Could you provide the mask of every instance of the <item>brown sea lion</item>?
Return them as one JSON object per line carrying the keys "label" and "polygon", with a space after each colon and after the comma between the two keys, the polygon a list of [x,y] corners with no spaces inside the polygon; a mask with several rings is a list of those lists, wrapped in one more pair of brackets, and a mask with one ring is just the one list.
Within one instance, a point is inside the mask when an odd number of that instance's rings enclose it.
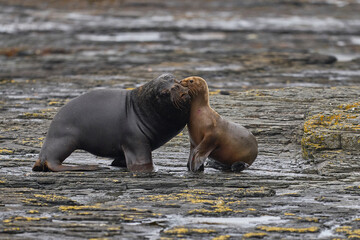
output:
{"label": "brown sea lion", "polygon": [[163,74],[157,78],[131,91],[121,90],[95,90],[77,97],[61,108],[52,121],[38,159],[33,167],[33,171],[87,171],[100,169],[97,165],[66,166],[61,164],[74,150],[81,149],[96,155],[116,159],[112,162],[113,166],[127,167],[131,171],[153,171],[153,164],[151,151],[161,146],[179,133],[185,126],[188,121],[190,105],[190,97],[188,93],[188,89],[180,85],[171,74]]}
{"label": "brown sea lion", "polygon": [[190,117],[187,125],[190,137],[190,153],[188,163],[188,170],[195,171],[203,170],[203,164],[208,157],[216,161],[218,165],[238,172],[244,170],[252,164],[256,158],[258,153],[258,147],[256,139],[250,131],[238,124],[229,121],[223,118],[209,106],[209,95],[208,86],[205,80],[200,77],[189,77],[180,81],[181,85],[189,88],[189,93],[191,97]]}

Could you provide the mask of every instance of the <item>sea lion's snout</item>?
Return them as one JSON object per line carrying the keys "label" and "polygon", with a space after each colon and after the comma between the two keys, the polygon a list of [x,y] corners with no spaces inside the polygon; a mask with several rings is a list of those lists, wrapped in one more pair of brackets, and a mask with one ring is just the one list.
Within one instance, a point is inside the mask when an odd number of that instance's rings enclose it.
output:
{"label": "sea lion's snout", "polygon": [[180,80],[180,84],[184,87],[188,87],[192,85],[197,79],[202,79],[199,77],[187,77],[187,78]]}
{"label": "sea lion's snout", "polygon": [[198,94],[199,84],[201,87],[202,83],[201,81],[202,79],[205,83],[206,84],[205,80],[199,77],[189,77],[182,79],[180,82],[181,86],[182,86],[188,89],[190,97],[194,97]]}
{"label": "sea lion's snout", "polygon": [[171,88],[171,92],[175,95],[179,96],[180,98],[185,99],[188,95],[189,97],[189,89],[185,87],[184,87],[178,83],[176,84]]}
{"label": "sea lion's snout", "polygon": [[180,82],[180,84],[184,87],[188,87],[188,81],[186,79],[182,79]]}

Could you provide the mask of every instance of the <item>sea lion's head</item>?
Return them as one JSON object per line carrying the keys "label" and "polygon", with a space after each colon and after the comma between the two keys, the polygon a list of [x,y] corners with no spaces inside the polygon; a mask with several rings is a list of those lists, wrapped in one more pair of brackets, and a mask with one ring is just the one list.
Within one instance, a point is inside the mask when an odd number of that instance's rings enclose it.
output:
{"label": "sea lion's head", "polygon": [[138,116],[147,127],[143,129],[150,129],[149,138],[154,140],[152,142],[152,147],[156,148],[160,146],[180,132],[184,127],[188,121],[190,113],[191,98],[189,94],[189,89],[181,85],[179,81],[178,82],[172,74],[164,74],[133,90],[131,94],[133,105]]}
{"label": "sea lion's head", "polygon": [[181,85],[175,78],[172,74],[163,74],[158,77],[134,90],[133,93],[136,98],[140,103],[142,105],[153,105],[156,109],[167,108],[166,112],[167,111],[171,111],[173,107],[176,110],[180,110],[185,109],[189,107],[191,98],[189,94],[189,89]]}
{"label": "sea lion's head", "polygon": [[180,82],[175,79],[173,75],[169,74],[163,74],[154,81],[154,83],[156,82],[153,87],[155,88],[156,99],[158,106],[165,105],[163,106],[169,105],[166,103],[170,103],[178,110],[187,109],[190,103],[191,98],[189,94],[189,89],[181,85]]}
{"label": "sea lion's head", "polygon": [[181,85],[179,81],[175,80],[172,82],[163,82],[158,86],[159,88],[158,90],[159,94],[157,97],[160,102],[162,102],[170,100],[170,101],[176,109],[181,109],[186,108],[186,107],[189,103],[191,98],[189,94],[189,89]]}
{"label": "sea lion's head", "polygon": [[181,80],[180,83],[183,87],[187,87],[189,89],[189,93],[192,98],[193,98],[200,94],[207,94],[208,92],[208,86],[206,82],[203,78],[195,76],[191,76]]}
{"label": "sea lion's head", "polygon": [[168,121],[175,122],[187,122],[189,116],[191,96],[189,94],[189,89],[181,85],[172,74],[163,74],[158,77],[147,83],[133,90],[132,93],[133,98],[136,99],[137,104],[142,110],[140,111],[147,112],[148,116],[148,112],[152,111],[154,114],[159,115]]}

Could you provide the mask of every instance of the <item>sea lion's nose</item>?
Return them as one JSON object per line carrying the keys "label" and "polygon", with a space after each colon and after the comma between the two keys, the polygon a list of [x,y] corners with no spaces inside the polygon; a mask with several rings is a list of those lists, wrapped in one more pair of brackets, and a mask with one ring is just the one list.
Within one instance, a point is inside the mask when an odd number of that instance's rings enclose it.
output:
{"label": "sea lion's nose", "polygon": [[186,81],[182,81],[185,79],[181,80],[180,81],[180,85],[184,87],[187,87]]}

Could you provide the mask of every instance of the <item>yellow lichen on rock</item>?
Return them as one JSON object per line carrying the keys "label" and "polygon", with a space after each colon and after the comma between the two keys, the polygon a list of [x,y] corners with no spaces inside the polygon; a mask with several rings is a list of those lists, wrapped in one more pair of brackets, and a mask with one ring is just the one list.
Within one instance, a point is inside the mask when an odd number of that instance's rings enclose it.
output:
{"label": "yellow lichen on rock", "polygon": [[66,200],[64,201],[70,201],[72,200],[66,197],[55,195],[53,195],[49,194],[51,195],[38,194],[34,194],[34,197],[41,199],[43,199],[50,202],[62,201]]}
{"label": "yellow lichen on rock", "polygon": [[60,99],[49,99],[48,101],[48,105],[51,106],[61,106],[65,104],[66,100]]}
{"label": "yellow lichen on rock", "polygon": [[283,214],[286,216],[295,216],[295,214],[291,213],[287,213],[287,212]]}
{"label": "yellow lichen on rock", "polygon": [[275,191],[271,189],[263,187],[258,187],[254,188],[238,188],[234,191],[234,195],[235,195],[239,197],[252,197],[269,196],[275,195]]}
{"label": "yellow lichen on rock", "polygon": [[110,231],[119,231],[123,228],[120,226],[116,226],[114,227],[108,227],[107,230]]}
{"label": "yellow lichen on rock", "polygon": [[228,235],[222,235],[212,238],[212,240],[227,240],[232,236]]}
{"label": "yellow lichen on rock", "polygon": [[30,210],[26,213],[31,214],[36,214],[40,212],[37,210]]}
{"label": "yellow lichen on rock", "polygon": [[0,229],[0,232],[7,233],[14,233],[19,232],[21,231],[19,227],[10,227],[12,228],[8,228]]}
{"label": "yellow lichen on rock", "polygon": [[216,230],[212,229],[208,229],[194,228],[178,227],[177,227],[167,230],[164,231],[165,234],[178,235],[184,235],[197,233],[198,234],[205,234],[216,233]]}
{"label": "yellow lichen on rock", "polygon": [[14,150],[9,150],[11,149],[3,148],[5,149],[0,149],[0,154],[2,154],[7,155],[15,153],[14,152]]}
{"label": "yellow lichen on rock", "polygon": [[216,95],[220,93],[222,91],[220,90],[216,90],[214,91],[209,91],[209,95]]}
{"label": "yellow lichen on rock", "polygon": [[24,198],[26,199],[22,199],[21,202],[25,203],[24,204],[36,206],[48,206],[48,204],[38,200],[39,199],[29,198]]}
{"label": "yellow lichen on rock", "polygon": [[204,214],[221,213],[230,212],[237,213],[244,212],[241,210],[235,210],[229,207],[229,203],[225,203],[223,199],[224,198],[219,198],[216,200],[212,200],[213,202],[213,206],[212,204],[211,209],[203,209],[205,208],[191,210],[187,213],[192,214],[200,213]]}
{"label": "yellow lichen on rock", "polygon": [[348,239],[360,239],[360,229],[354,229],[350,226],[342,226],[337,228],[336,227],[335,232],[340,233],[344,233],[346,234]]}
{"label": "yellow lichen on rock", "polygon": [[300,221],[307,222],[317,222],[315,223],[319,222],[319,219],[315,217],[300,217],[296,218]]}
{"label": "yellow lichen on rock", "polygon": [[12,217],[8,219],[4,219],[3,222],[4,224],[8,224],[12,222],[19,221],[37,221],[46,220],[49,218],[47,217],[33,217],[19,216],[15,216],[13,217]]}
{"label": "yellow lichen on rock", "polygon": [[37,221],[49,219],[46,217],[29,217],[17,216],[19,217],[14,217],[14,220],[17,221]]}
{"label": "yellow lichen on rock", "polygon": [[[188,211],[189,214],[204,214],[227,213],[225,212],[234,213],[240,213],[244,210],[234,210],[231,206],[236,206],[242,204],[247,201],[234,199],[234,194],[237,195],[248,195],[265,194],[265,188],[259,188],[254,190],[252,189],[239,189],[235,190],[229,194],[225,195],[222,197],[213,198],[216,193],[201,189],[184,190],[179,193],[164,194],[154,195],[150,195],[138,198],[142,200],[161,202],[165,205],[170,204],[174,204],[173,201],[177,201],[186,202],[193,204],[204,204],[209,207],[203,208],[198,208]],[[246,209],[249,211],[256,211],[256,209]],[[167,202],[170,201],[170,203]]]}
{"label": "yellow lichen on rock", "polygon": [[41,147],[41,146],[43,142],[44,138],[25,137],[21,137],[14,140],[15,143],[27,146],[36,147]]}
{"label": "yellow lichen on rock", "polygon": [[348,109],[360,108],[360,102],[354,102],[356,103],[344,104],[339,105],[340,110],[341,109],[350,110]]}
{"label": "yellow lichen on rock", "polygon": [[256,228],[259,230],[262,230],[268,232],[284,232],[301,233],[305,233],[318,232],[319,230],[319,228],[317,227],[299,228],[292,228],[280,227],[264,226],[260,226]]}
{"label": "yellow lichen on rock", "polygon": [[206,199],[207,196],[212,194],[212,193],[197,189],[192,189],[194,190],[185,190],[179,193],[175,193],[163,195],[151,195],[144,197],[139,198],[139,200],[162,201],[160,202],[176,200],[188,202],[195,204],[200,203],[206,203],[213,204],[215,200],[212,200]]}
{"label": "yellow lichen on rock", "polygon": [[93,215],[93,213],[91,212],[77,212],[76,215]]}
{"label": "yellow lichen on rock", "polygon": [[247,233],[242,236],[242,239],[253,238],[262,238],[268,236],[268,234],[266,233],[254,232],[252,233]]}
{"label": "yellow lichen on rock", "polygon": [[92,210],[101,209],[101,205],[98,203],[94,205],[90,205],[74,206],[61,206],[60,205],[59,210],[64,211],[69,211],[86,210]]}
{"label": "yellow lichen on rock", "polygon": [[26,118],[46,118],[47,116],[43,113],[33,113],[27,112],[21,115],[23,116],[21,117]]}
{"label": "yellow lichen on rock", "polygon": [[336,151],[340,149],[359,151],[360,147],[360,107],[359,109],[360,102],[354,102],[356,103],[343,104],[335,108],[331,111],[319,113],[308,117],[304,123],[303,129],[304,133],[301,141],[303,156],[305,159],[314,158],[314,154],[321,151],[326,150]]}

